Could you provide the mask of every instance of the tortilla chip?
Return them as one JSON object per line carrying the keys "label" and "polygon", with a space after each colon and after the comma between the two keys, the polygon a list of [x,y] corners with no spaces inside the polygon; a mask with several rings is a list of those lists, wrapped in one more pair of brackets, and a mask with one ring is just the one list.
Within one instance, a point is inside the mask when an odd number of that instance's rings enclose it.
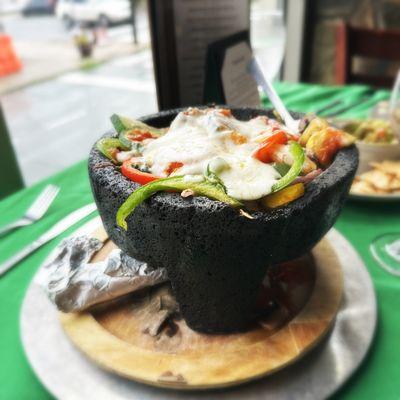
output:
{"label": "tortilla chip", "polygon": [[357,194],[364,194],[366,195],[377,194],[376,190],[373,185],[372,185],[365,181],[361,180],[355,181],[357,180],[355,180],[352,185],[351,190],[352,193]]}
{"label": "tortilla chip", "polygon": [[362,174],[359,178],[364,181],[375,187],[376,189],[390,192],[394,190],[400,190],[400,179],[395,175],[391,173],[384,172],[379,169],[375,169]]}
{"label": "tortilla chip", "polygon": [[392,161],[386,160],[382,162],[371,162],[370,164],[373,168],[373,169],[358,176],[354,179],[351,190],[354,194],[363,194],[367,195],[376,194],[400,194],[400,161]]}
{"label": "tortilla chip", "polygon": [[399,180],[400,178],[400,161],[390,161],[386,160],[380,163],[376,162],[371,162],[370,165],[376,169],[382,171],[386,173],[395,175]]}

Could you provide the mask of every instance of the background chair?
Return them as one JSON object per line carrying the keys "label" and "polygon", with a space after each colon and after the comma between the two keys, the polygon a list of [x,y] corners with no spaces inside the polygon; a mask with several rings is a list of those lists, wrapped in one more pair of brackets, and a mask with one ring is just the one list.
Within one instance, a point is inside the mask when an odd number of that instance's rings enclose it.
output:
{"label": "background chair", "polygon": [[0,105],[0,199],[16,191],[24,186],[23,180],[19,168],[14,151],[12,147],[4,116]]}
{"label": "background chair", "polygon": [[[379,61],[384,63],[383,69],[387,68],[387,62],[400,62],[400,30],[380,30],[351,27],[343,22],[338,24],[336,31],[336,64],[335,79],[337,84],[356,83],[364,83],[380,87],[391,87],[394,81],[394,77],[379,71]],[[378,72],[369,74],[363,71],[356,71],[354,67],[354,57],[363,57],[369,61],[372,60],[378,61]]]}

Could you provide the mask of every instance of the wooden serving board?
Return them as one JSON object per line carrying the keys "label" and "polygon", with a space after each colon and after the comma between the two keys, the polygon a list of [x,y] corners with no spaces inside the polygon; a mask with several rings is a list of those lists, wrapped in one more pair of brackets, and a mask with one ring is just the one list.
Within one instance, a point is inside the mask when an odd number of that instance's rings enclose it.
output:
{"label": "wooden serving board", "polygon": [[[208,389],[232,386],[271,374],[291,364],[303,356],[321,340],[333,322],[340,306],[343,288],[342,271],[337,257],[327,240],[322,240],[309,255],[293,262],[283,264],[272,269],[270,280],[282,279],[277,296],[279,300],[275,307],[246,332],[222,335],[201,334],[190,329],[179,315],[167,319],[157,331],[149,322],[166,312],[173,298],[171,294],[169,284],[165,284],[144,294],[129,296],[118,302],[94,311],[77,314],[60,314],[61,323],[67,335],[80,350],[101,367],[124,377],[154,386],[178,389]],[[93,261],[104,259],[115,246],[111,241],[105,239],[104,231],[100,230],[93,235],[105,241],[105,245],[94,257]]]}

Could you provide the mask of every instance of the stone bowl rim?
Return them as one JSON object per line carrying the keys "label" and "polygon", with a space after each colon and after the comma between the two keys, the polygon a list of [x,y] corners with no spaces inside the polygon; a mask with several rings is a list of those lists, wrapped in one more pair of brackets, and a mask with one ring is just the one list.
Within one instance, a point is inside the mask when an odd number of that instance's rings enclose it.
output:
{"label": "stone bowl rim", "polygon": [[[342,149],[337,153],[332,163],[317,177],[314,180],[307,184],[305,194],[300,198],[284,206],[269,210],[251,212],[252,218],[260,222],[264,220],[267,221],[292,214],[297,214],[302,211],[305,207],[312,205],[313,201],[320,197],[326,189],[339,183],[345,179],[349,174],[353,172],[354,158],[357,157],[357,149],[355,145],[351,145],[350,147]],[[186,209],[189,205],[195,207],[197,212],[205,211],[210,213],[210,207],[214,211],[220,211],[228,208],[232,209],[229,205],[206,197],[198,196],[191,198],[182,198],[179,193],[173,193],[159,192],[151,197],[151,204],[160,207],[172,207],[177,211],[183,207]],[[138,118],[138,120],[151,124],[156,120],[160,120],[168,118],[172,118],[179,112],[187,109],[189,107],[183,107],[163,111]],[[229,108],[238,119],[238,114],[249,112],[255,115],[271,115],[272,109],[268,108],[242,107],[233,107],[222,105],[216,105],[212,107]],[[119,174],[119,178],[121,185],[115,184],[119,188],[124,188],[124,197],[127,198],[140,185]],[[89,159],[89,170],[93,173],[93,168],[99,160],[95,160],[100,158],[105,161],[107,160],[97,149],[95,144],[91,151],[91,155]],[[96,169],[95,175],[100,174],[107,174],[108,167]],[[101,137],[116,137],[117,135],[115,131],[108,131]],[[300,118],[305,114],[296,112],[290,111],[295,118]],[[194,106],[197,108],[206,108],[211,106]],[[114,165],[110,163],[109,167],[115,169]],[[165,127],[158,124],[153,125],[157,127]],[[343,168],[344,164],[348,168]]]}

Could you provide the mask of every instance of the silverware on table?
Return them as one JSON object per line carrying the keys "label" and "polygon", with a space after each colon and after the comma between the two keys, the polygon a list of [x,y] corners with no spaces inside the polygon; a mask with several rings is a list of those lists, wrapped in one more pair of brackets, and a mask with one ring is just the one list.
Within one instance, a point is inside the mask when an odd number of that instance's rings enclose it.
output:
{"label": "silverware on table", "polygon": [[335,117],[345,112],[348,112],[349,110],[367,102],[371,100],[371,96],[367,95],[366,95],[349,104],[344,104],[343,106],[336,110],[325,115],[325,118],[330,118]]}
{"label": "silverware on table", "polygon": [[341,99],[336,99],[316,110],[313,113],[317,115],[317,116],[324,113],[337,106],[343,104],[343,100]]}
{"label": "silverware on table", "polygon": [[40,247],[59,235],[79,221],[90,214],[96,210],[96,205],[92,203],[74,211],[57,223],[45,233],[32,243],[28,245],[13,256],[1,264],[0,265],[0,277],[4,274],[9,270],[15,265]]}
{"label": "silverware on table", "polygon": [[54,185],[49,184],[44,189],[20,219],[7,225],[0,229],[0,236],[19,227],[27,226],[41,219],[48,209],[58,194],[60,189],[60,188]]}

